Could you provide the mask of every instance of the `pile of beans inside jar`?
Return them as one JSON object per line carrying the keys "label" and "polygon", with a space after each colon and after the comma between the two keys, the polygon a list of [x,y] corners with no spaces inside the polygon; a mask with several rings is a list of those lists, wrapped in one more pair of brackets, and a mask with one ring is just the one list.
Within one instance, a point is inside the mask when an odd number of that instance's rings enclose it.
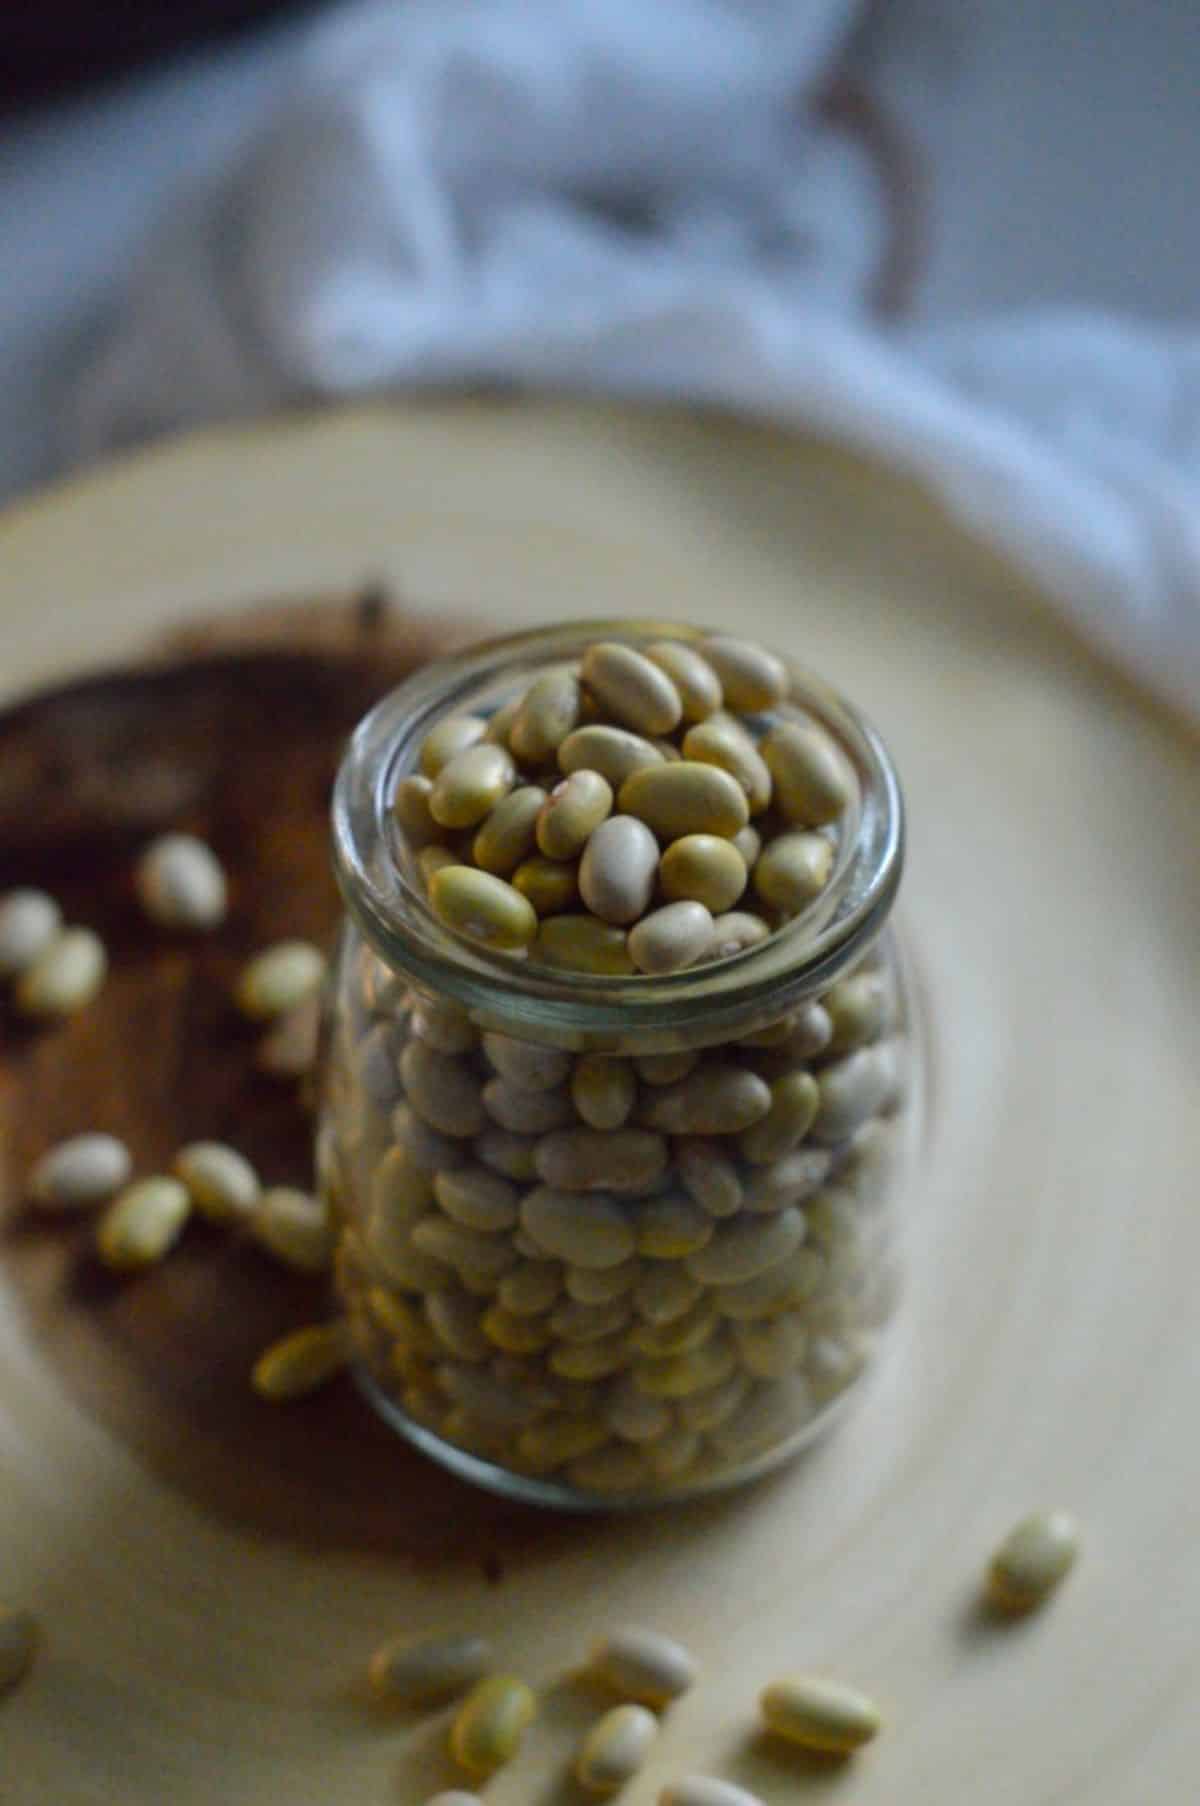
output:
{"label": "pile of beans inside jar", "polygon": [[[722,1044],[643,1052],[572,1050],[499,1031],[451,1000],[411,989],[360,940],[343,955],[343,992],[328,1070],[322,1177],[344,1223],[337,1270],[356,1345],[382,1388],[413,1423],[500,1467],[598,1496],[681,1490],[734,1477],[811,1426],[861,1372],[895,1294],[891,1222],[883,1206],[899,1141],[905,1067],[903,1010],[886,941],[803,1006]],[[435,916],[469,938],[561,972],[652,978],[751,949],[809,906],[829,882],[858,792],[848,758],[821,726],[786,701],[788,670],[765,648],[717,638],[636,648],[611,641],[590,646],[576,665],[554,666],[493,712],[443,716],[394,792],[399,861],[418,868]]]}

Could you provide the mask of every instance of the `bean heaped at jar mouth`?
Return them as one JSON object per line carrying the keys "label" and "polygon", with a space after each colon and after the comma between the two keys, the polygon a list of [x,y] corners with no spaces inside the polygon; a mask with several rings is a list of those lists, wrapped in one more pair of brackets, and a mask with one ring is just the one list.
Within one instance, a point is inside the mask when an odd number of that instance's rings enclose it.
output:
{"label": "bean heaped at jar mouth", "polygon": [[[337,1271],[359,1357],[398,1420],[548,1493],[593,1498],[676,1495],[751,1473],[804,1438],[865,1368],[896,1295],[892,1185],[906,1140],[908,1050],[903,989],[891,936],[877,937],[775,1020],[669,1047],[558,1038],[426,989],[386,962],[352,922],[339,957],[318,1155],[323,1184],[342,1224]],[[833,882],[859,821],[861,774],[771,650],[725,636],[649,639],[600,638],[478,709],[448,708],[421,737],[390,792],[394,858],[442,926],[513,961],[513,978],[547,968],[560,983],[616,976],[639,987],[752,951],[811,908]]]}

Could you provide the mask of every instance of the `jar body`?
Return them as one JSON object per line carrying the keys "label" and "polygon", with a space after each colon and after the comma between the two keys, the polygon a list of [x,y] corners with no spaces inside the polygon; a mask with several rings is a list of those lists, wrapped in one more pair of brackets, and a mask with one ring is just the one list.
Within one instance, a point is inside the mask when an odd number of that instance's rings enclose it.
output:
{"label": "jar body", "polygon": [[[904,972],[890,931],[826,991],[747,1036],[700,1045],[597,1053],[489,1029],[486,1015],[414,986],[387,967],[350,924],[336,962],[321,1136],[322,1181],[341,1222],[337,1276],[369,1395],[410,1438],[479,1481],[551,1504],[580,1505],[682,1496],[748,1479],[794,1454],[830,1423],[870,1365],[897,1302],[902,1254],[902,1198],[919,1117],[920,1076]],[[767,1116],[742,1127],[766,1088],[774,1100]]]}

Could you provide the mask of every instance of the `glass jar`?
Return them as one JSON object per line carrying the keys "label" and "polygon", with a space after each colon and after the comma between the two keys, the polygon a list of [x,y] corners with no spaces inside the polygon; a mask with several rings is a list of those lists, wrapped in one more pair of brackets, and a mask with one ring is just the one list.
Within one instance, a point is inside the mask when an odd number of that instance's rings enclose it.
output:
{"label": "glass jar", "polygon": [[[318,1140],[318,1179],[339,1225],[337,1284],[351,1324],[361,1387],[392,1426],[454,1470],[502,1493],[569,1508],[647,1503],[725,1487],[765,1472],[809,1443],[839,1412],[868,1368],[897,1300],[902,1184],[918,1132],[921,1078],[911,999],[889,918],[903,863],[902,803],[894,770],[880,739],[855,710],[813,676],[788,663],[790,693],[770,717],[818,722],[838,744],[857,777],[855,799],[835,830],[831,878],[815,900],[765,940],[731,957],[657,978],[565,971],[478,944],[438,920],[390,803],[434,723],[447,714],[494,715],[544,670],[576,658],[596,639],[700,641],[700,631],[669,623],[615,622],[566,626],[499,641],[426,668],[374,708],[349,743],[334,797],[334,856],[348,912],[333,971]],[[729,1097],[784,1080],[819,1097],[815,1118],[798,1140],[784,1123],[747,1130]],[[625,1094],[624,1128],[587,1128],[577,1104],[588,1082]]]}

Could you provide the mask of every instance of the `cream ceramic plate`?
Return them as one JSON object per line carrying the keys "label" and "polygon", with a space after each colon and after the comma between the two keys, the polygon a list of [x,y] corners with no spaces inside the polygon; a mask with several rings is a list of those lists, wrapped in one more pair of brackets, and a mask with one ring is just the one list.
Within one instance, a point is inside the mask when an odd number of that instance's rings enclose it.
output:
{"label": "cream ceramic plate", "polygon": [[[801,1465],[739,1498],[633,1520],[496,1524],[501,1573],[482,1577],[476,1547],[432,1560],[405,1547],[406,1497],[395,1497],[396,1555],[347,1557],[255,1538],[199,1513],[69,1402],[23,1337],[15,1307],[0,1315],[0,1590],[38,1610],[48,1643],[28,1686],[0,1708],[0,1795],[12,1806],[417,1803],[446,1784],[442,1720],[380,1725],[354,1694],[373,1642],[401,1627],[475,1625],[492,1630],[507,1662],[550,1691],[521,1763],[487,1789],[494,1806],[572,1801],[563,1762],[592,1705],[563,1679],[597,1626],[626,1615],[671,1628],[702,1656],[703,1682],[671,1715],[656,1761],[624,1798],[648,1806],[671,1773],[708,1768],[743,1779],[772,1806],[810,1796],[860,1805],[1135,1806],[1194,1798],[1200,1735],[1196,1274],[1200,1269],[1198,765],[1194,748],[1091,662],[1008,572],[967,543],[908,489],[828,449],[721,422],[588,409],[461,404],[212,436],[136,458],[0,521],[0,639],[7,690],[131,652],[171,621],[202,607],[335,586],[385,571],[424,609],[468,606],[495,625],[628,610],[704,618],[786,643],[858,698],[887,734],[907,783],[913,828],[905,907],[930,996],[936,1057],[932,1144],[916,1220],[915,1274],[901,1347],[852,1420]],[[815,1665],[856,1680],[887,1704],[889,1730],[850,1770],[783,1761],[752,1739],[754,1694],[777,1670]],[[1044,1616],[1007,1633],[981,1626],[970,1609],[980,1562],[1015,1515],[1059,1500],[1077,1510],[1087,1533],[1081,1568]]]}

